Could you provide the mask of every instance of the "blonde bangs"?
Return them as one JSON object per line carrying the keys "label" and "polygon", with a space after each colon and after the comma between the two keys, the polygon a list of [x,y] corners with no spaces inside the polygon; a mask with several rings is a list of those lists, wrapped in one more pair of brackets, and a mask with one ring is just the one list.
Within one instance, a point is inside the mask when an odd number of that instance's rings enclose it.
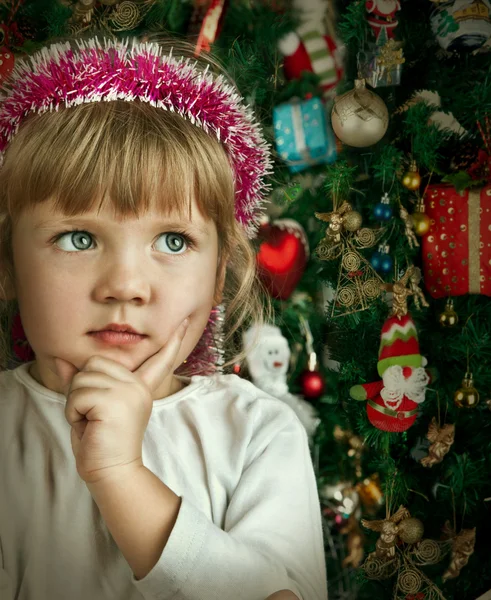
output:
{"label": "blonde bangs", "polygon": [[221,230],[228,230],[234,219],[234,185],[232,168],[225,151],[217,140],[177,114],[140,102],[113,101],[86,104],[28,118],[10,145],[0,177],[2,212],[7,212],[15,223],[20,212],[52,198],[54,208],[65,216],[73,216],[100,208],[105,201],[110,202],[117,217],[138,216],[156,203],[156,209],[164,214],[175,211],[184,218],[190,216],[191,202],[194,197],[203,216],[213,220]]}

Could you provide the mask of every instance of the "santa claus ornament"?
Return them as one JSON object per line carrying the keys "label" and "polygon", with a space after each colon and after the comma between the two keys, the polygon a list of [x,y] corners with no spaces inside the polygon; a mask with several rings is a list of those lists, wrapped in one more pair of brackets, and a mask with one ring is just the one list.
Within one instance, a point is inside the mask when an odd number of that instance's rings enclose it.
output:
{"label": "santa claus ornament", "polygon": [[396,12],[401,8],[399,0],[366,0],[365,5],[368,15],[367,20],[375,36],[378,45],[384,45],[389,39],[393,39],[398,22],[395,16]]}
{"label": "santa claus ornament", "polygon": [[[392,312],[382,327],[377,369],[382,381],[352,386],[349,393],[354,400],[367,400],[367,415],[372,425],[381,430],[391,432],[402,432],[410,428],[416,420],[419,406],[425,399],[425,391],[430,378],[424,367],[427,361],[420,353],[417,331],[412,316],[408,314],[406,301],[402,302],[397,290],[395,288]],[[407,290],[404,299],[413,292]],[[400,281],[392,287],[402,285]]]}

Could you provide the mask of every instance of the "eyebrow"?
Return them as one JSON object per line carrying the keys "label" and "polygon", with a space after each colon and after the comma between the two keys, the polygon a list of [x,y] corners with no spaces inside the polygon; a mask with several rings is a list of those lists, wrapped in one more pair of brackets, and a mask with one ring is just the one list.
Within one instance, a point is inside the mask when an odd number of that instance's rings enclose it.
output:
{"label": "eyebrow", "polygon": [[[97,226],[99,227],[107,225],[108,223],[98,218],[84,217],[82,214],[81,216],[63,219],[56,219],[46,220],[39,223],[33,228],[36,230],[49,230],[71,225],[86,226],[90,227]],[[198,233],[204,236],[208,236],[209,232],[205,224],[189,221],[172,221],[163,219],[159,220],[155,219],[150,225],[151,229],[163,227],[166,229],[183,229],[194,230]]]}

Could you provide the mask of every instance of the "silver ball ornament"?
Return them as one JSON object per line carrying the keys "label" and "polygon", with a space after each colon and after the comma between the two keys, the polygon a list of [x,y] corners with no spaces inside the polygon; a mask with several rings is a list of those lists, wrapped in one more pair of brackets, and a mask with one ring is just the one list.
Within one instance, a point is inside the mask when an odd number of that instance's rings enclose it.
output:
{"label": "silver ball ornament", "polygon": [[340,140],[348,146],[359,147],[371,146],[381,140],[387,131],[389,120],[388,108],[380,97],[366,88],[364,79],[357,79],[353,89],[335,99],[331,115],[332,126],[335,133]]}

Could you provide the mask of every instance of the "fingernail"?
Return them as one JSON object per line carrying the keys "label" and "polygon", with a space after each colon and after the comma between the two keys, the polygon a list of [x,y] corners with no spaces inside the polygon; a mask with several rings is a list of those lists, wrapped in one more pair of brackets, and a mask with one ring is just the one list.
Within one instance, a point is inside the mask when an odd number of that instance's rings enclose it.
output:
{"label": "fingernail", "polygon": [[186,330],[189,324],[189,318],[186,318],[182,323],[182,327]]}

